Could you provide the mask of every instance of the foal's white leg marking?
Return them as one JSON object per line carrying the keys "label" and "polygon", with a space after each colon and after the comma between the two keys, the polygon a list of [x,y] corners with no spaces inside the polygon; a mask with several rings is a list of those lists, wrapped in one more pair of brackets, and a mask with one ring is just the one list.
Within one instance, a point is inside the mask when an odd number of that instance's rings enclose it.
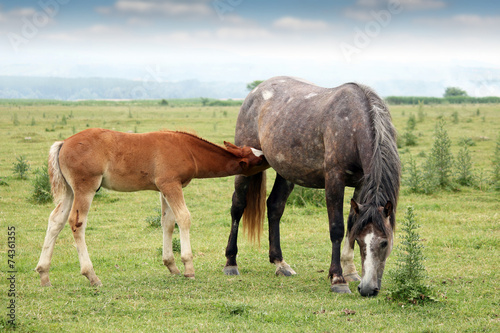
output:
{"label": "foal's white leg marking", "polygon": [[273,97],[273,92],[268,90],[266,90],[262,92],[262,96],[264,100],[267,100]]}
{"label": "foal's white leg marking", "polygon": [[260,150],[256,150],[258,149],[251,148],[252,153],[257,157],[259,157],[263,155],[264,155],[262,151]]}
{"label": "foal's white leg marking", "polygon": [[374,266],[374,255],[371,248],[371,245],[375,236],[373,232],[371,232],[366,235],[364,240],[366,248],[366,255],[363,266],[363,279],[361,279],[367,281],[363,283],[369,283],[369,279],[376,274],[376,269]]}
{"label": "foal's white leg marking", "polygon": [[175,264],[175,261],[172,246],[172,238],[173,232],[175,225],[175,217],[163,195],[160,192],[161,210],[161,223],[163,231],[163,250],[162,257],[164,265],[168,268],[171,274],[181,274],[181,273]]}
{"label": "foal's white leg marking", "polygon": [[169,206],[175,216],[176,221],[179,227],[181,247],[181,259],[183,262],[185,267],[184,276],[191,278],[194,278],[194,270],[192,250],[191,249],[189,231],[191,222],[190,218],[190,214],[186,206],[182,190],[181,184],[177,184],[173,185],[171,184],[162,191]]}
{"label": "foal's white leg marking", "polygon": [[81,270],[81,274],[87,277],[93,286],[98,286],[103,285],[95,273],[92,263],[89,256],[85,240],[85,228],[86,230],[88,212],[94,195],[94,191],[89,194],[85,195],[80,194],[78,199],[76,193],[72,209],[76,211],[76,219],[74,223],[79,225],[73,230],[73,234],[77,249]]}
{"label": "foal's white leg marking", "polygon": [[45,239],[39,261],[35,269],[40,275],[42,286],[50,286],[49,274],[49,270],[56,239],[66,223],[70,212],[73,199],[73,196],[68,194],[58,206],[54,209],[50,215]]}

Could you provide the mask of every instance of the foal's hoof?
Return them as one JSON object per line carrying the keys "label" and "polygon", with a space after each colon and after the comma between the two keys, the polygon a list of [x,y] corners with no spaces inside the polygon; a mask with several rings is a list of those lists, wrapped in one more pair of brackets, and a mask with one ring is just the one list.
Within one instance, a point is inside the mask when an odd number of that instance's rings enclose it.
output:
{"label": "foal's hoof", "polygon": [[185,277],[189,279],[193,279],[194,281],[195,277],[195,274],[184,274],[184,278]]}
{"label": "foal's hoof", "polygon": [[91,286],[98,287],[99,287],[103,285],[101,281],[97,278],[95,278],[97,279],[91,282]]}
{"label": "foal's hoof", "polygon": [[223,269],[223,273],[226,275],[239,275],[238,266],[225,266]]}
{"label": "foal's hoof", "polygon": [[41,286],[44,287],[50,287],[52,286],[50,282],[51,281],[45,281],[47,282],[41,281]]}
{"label": "foal's hoof", "polygon": [[361,281],[361,277],[356,273],[353,273],[349,274],[344,274],[344,277],[347,283],[348,282]]}
{"label": "foal's hoof", "polygon": [[347,283],[338,283],[340,284],[335,284],[331,285],[331,291],[337,293],[351,293],[351,292],[349,288]]}

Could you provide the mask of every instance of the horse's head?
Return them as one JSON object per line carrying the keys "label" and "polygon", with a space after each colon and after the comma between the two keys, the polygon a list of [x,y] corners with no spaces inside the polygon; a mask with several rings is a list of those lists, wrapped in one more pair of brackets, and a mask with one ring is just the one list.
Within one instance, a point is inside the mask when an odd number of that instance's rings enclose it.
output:
{"label": "horse's head", "polygon": [[231,143],[224,141],[224,146],[225,144],[227,150],[239,158],[239,164],[242,169],[242,173],[246,176],[250,176],[262,171],[268,168],[267,162],[262,151],[257,149],[245,146],[243,147],[239,147]]}
{"label": "horse's head", "polygon": [[361,205],[351,199],[351,209],[348,220],[349,236],[349,240],[352,249],[355,241],[359,244],[362,263],[362,278],[358,290],[362,296],[376,296],[380,290],[386,259],[390,255],[393,246],[394,212],[392,203],[388,201],[385,206]]}

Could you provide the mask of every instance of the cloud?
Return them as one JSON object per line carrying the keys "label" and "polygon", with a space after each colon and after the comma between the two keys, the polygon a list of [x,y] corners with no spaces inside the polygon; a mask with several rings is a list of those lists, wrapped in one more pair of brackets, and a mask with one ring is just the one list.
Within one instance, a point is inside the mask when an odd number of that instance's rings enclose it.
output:
{"label": "cloud", "polygon": [[467,31],[474,30],[482,30],[489,31],[495,34],[500,28],[500,16],[483,16],[471,14],[461,14],[450,17],[440,18],[421,18],[413,20],[417,24],[444,28],[445,27],[454,30],[463,30]]}
{"label": "cloud", "polygon": [[356,5],[345,8],[342,13],[347,18],[365,22],[373,19],[373,12],[380,10],[396,10],[399,12],[423,11],[434,10],[445,8],[448,4],[444,1],[438,0],[359,0],[354,4]]}
{"label": "cloud", "polygon": [[288,30],[298,31],[324,30],[328,29],[329,25],[327,22],[320,20],[309,20],[292,17],[288,16],[289,17],[283,17],[273,22],[273,26],[276,28]]}
{"label": "cloud", "polygon": [[175,16],[209,16],[214,14],[214,10],[209,6],[209,2],[205,0],[189,1],[185,1],[171,0],[163,1],[149,0],[145,1],[131,0],[117,0],[112,7],[95,7],[96,12],[109,15],[114,13],[140,15],[158,15],[174,17]]}
{"label": "cloud", "polygon": [[412,11],[419,10],[428,10],[439,9],[443,8],[447,6],[446,2],[438,0],[394,0],[393,3],[399,2],[403,10],[408,10]]}

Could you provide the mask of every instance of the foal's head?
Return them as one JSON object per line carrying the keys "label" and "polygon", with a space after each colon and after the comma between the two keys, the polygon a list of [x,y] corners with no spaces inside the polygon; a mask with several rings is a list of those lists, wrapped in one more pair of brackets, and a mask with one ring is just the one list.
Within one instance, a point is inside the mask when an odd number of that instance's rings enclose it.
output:
{"label": "foal's head", "polygon": [[239,159],[239,164],[242,169],[242,174],[246,176],[250,176],[262,171],[268,168],[267,162],[262,151],[257,149],[245,146],[243,147],[239,147],[231,143],[224,141],[224,145],[227,147],[225,148]]}
{"label": "foal's head", "polygon": [[362,279],[358,287],[358,290],[362,296],[376,296],[380,290],[382,277],[384,271],[386,259],[390,255],[393,245],[393,232],[395,219],[390,216],[394,214],[392,202],[388,201],[385,206],[361,205],[351,199],[351,209],[348,220],[349,236],[349,241],[352,248],[355,241],[359,244],[362,263]]}

